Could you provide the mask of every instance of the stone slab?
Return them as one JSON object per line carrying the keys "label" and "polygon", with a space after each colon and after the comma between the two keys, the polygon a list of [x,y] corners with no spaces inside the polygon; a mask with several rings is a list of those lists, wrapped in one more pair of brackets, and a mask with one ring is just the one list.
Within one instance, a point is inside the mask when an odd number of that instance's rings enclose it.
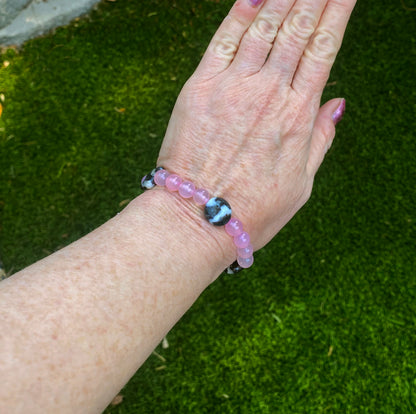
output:
{"label": "stone slab", "polygon": [[29,4],[33,0],[0,0],[0,29],[8,25],[12,21],[16,18],[20,11]]}
{"label": "stone slab", "polygon": [[6,1],[9,6],[9,0],[0,0],[0,6],[5,6],[4,10],[9,10],[11,14],[17,10],[17,15],[4,27],[0,29],[0,46],[16,45],[20,45],[28,39],[44,34],[54,28],[63,25],[67,24],[73,19],[89,11],[100,0],[33,0],[24,7],[19,10],[17,1],[14,9],[6,9]]}

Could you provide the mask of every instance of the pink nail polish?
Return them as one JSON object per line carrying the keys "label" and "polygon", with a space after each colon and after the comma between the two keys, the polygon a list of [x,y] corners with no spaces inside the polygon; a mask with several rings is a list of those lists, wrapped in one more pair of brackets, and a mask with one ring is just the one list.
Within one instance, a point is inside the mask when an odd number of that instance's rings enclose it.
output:
{"label": "pink nail polish", "polygon": [[263,0],[249,0],[249,3],[252,5],[250,6],[256,7],[261,4]]}
{"label": "pink nail polish", "polygon": [[338,107],[332,115],[332,119],[335,125],[337,125],[342,119],[344,115],[346,108],[346,100],[342,98],[341,102]]}

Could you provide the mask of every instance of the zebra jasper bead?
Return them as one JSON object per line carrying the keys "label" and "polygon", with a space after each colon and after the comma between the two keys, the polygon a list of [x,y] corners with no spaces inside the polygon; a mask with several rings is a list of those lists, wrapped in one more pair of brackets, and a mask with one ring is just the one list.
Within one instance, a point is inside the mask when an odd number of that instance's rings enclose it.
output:
{"label": "zebra jasper bead", "polygon": [[231,275],[237,274],[238,273],[242,271],[243,269],[238,263],[236,260],[235,262],[230,265],[226,270],[225,268],[225,273]]}
{"label": "zebra jasper bead", "polygon": [[212,224],[216,226],[223,226],[228,223],[231,218],[232,212],[231,208],[227,201],[219,197],[214,197],[209,200],[205,206],[204,211],[205,216],[208,221]]}
{"label": "zebra jasper bead", "polygon": [[157,171],[161,170],[164,168],[162,167],[158,167],[154,169],[150,172],[150,173],[143,177],[141,181],[141,189],[144,190],[149,190],[155,187],[156,185],[155,180],[154,182],[154,177]]}

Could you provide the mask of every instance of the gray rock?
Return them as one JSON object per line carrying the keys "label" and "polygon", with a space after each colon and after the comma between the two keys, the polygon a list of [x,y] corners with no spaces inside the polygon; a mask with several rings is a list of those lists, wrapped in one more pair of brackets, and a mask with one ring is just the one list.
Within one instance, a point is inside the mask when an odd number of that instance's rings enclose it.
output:
{"label": "gray rock", "polygon": [[18,15],[21,10],[31,2],[31,0],[0,0],[0,29],[6,26]]}
{"label": "gray rock", "polygon": [[73,19],[90,10],[90,8],[100,0],[0,0],[0,21],[5,22],[3,27],[0,23],[0,45],[4,46],[11,45],[20,45],[26,40],[41,35],[58,26],[67,24]]}

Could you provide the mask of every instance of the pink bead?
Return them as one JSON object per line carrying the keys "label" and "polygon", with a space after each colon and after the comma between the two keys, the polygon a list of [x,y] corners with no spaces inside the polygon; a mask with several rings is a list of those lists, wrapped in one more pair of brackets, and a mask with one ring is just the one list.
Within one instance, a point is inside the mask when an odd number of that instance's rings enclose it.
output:
{"label": "pink bead", "polygon": [[158,171],[157,171],[154,177],[154,180],[157,185],[161,186],[165,186],[166,179],[169,175],[169,173],[165,170],[160,170]]}
{"label": "pink bead", "polygon": [[179,187],[179,193],[182,197],[187,199],[192,197],[195,191],[195,186],[192,182],[188,181],[185,181],[181,183]]}
{"label": "pink bead", "polygon": [[237,251],[238,256],[242,258],[248,258],[252,256],[253,254],[253,248],[251,244],[244,248],[238,248]]}
{"label": "pink bead", "polygon": [[237,248],[244,248],[249,246],[250,242],[250,238],[247,232],[243,232],[237,236],[234,237],[234,244],[235,244]]}
{"label": "pink bead", "polygon": [[172,192],[178,190],[181,183],[182,183],[182,179],[177,175],[175,174],[171,174],[166,178],[166,182],[165,183],[168,190]]}
{"label": "pink bead", "polygon": [[237,236],[243,232],[243,225],[241,221],[235,218],[231,218],[227,224],[225,226],[225,230],[227,233],[228,234],[233,237]]}
{"label": "pink bead", "polygon": [[203,189],[198,189],[194,192],[193,197],[193,198],[196,204],[199,205],[204,205],[209,201],[210,197],[209,193],[207,190]]}
{"label": "pink bead", "polygon": [[254,257],[252,256],[248,257],[250,258],[246,258],[238,257],[237,260],[238,264],[243,268],[248,268],[252,265],[254,261]]}

